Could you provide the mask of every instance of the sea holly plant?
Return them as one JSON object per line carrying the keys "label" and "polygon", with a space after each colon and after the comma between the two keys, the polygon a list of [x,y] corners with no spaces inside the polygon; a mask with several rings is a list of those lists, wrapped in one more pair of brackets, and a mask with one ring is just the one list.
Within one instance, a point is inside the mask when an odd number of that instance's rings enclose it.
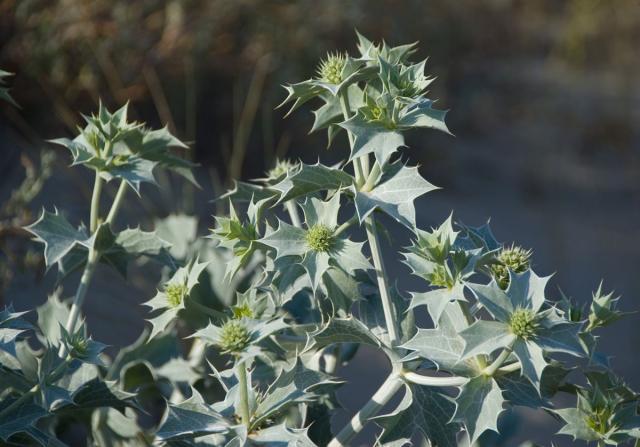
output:
{"label": "sea holly plant", "polygon": [[[488,224],[472,227],[457,221],[453,214],[435,228],[420,228],[414,200],[436,189],[402,154],[406,133],[429,128],[449,134],[444,111],[436,108],[427,90],[434,78],[425,74],[426,61],[413,61],[416,44],[396,46],[371,41],[358,33],[357,53],[329,52],[309,80],[286,86],[289,113],[314,104],[312,131],[326,130],[331,147],[343,153],[343,162],[330,166],[281,159],[261,180],[241,182],[217,199],[229,204],[227,215],[214,216],[207,237],[197,238],[197,218],[177,215],[157,222],[158,233],[131,228],[119,230],[116,221],[127,188],[142,194],[141,183],[154,183],[154,169],[166,169],[193,181],[189,164],[173,152],[185,146],[165,129],[153,130],[128,119],[126,106],[112,113],[101,105],[76,138],[53,140],[71,151],[72,163],[95,171],[95,185],[88,226],[71,224],[63,211],[53,208],[27,229],[44,245],[45,261],[63,276],[81,268],[83,273],[70,309],[56,293],[38,311],[37,323],[8,306],[0,315],[0,439],[12,445],[60,445],[56,434],[81,410],[88,443],[97,445],[298,446],[353,446],[365,426],[378,426],[375,445],[391,447],[413,444],[439,446],[490,445],[494,437],[509,436],[505,426],[518,415],[514,408],[525,407],[550,414],[563,425],[558,433],[602,446],[639,442],[638,395],[614,374],[611,360],[598,350],[599,331],[622,317],[615,294],[605,292],[601,284],[586,308],[549,286],[551,277],[534,272],[534,251],[518,245],[499,243]],[[162,265],[162,278],[155,291],[149,291],[147,327],[139,340],[110,359],[82,319],[83,302],[99,262],[125,274],[130,261],[143,255]],[[381,352],[388,360],[389,376],[342,428],[331,421],[341,409],[340,390],[352,386],[340,379],[341,367],[353,361],[362,345]],[[422,284],[421,290],[408,290],[387,273],[391,262],[401,262]],[[121,183],[106,217],[100,210],[101,191],[113,181]],[[402,248],[396,238],[404,231],[412,242]],[[574,399],[575,405],[557,409],[556,404]]]}

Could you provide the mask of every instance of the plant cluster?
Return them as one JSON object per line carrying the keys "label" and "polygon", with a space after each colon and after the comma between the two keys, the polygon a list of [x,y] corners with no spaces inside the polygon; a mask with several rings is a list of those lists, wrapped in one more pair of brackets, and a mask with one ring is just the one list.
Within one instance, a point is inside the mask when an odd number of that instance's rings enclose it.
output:
{"label": "plant cluster", "polygon": [[[153,169],[170,169],[191,180],[190,167],[170,150],[185,146],[165,129],[153,130],[128,120],[126,106],[112,114],[102,105],[75,139],[53,140],[70,150],[74,162],[96,172],[89,228],[73,226],[59,211],[46,212],[28,229],[43,244],[47,266],[56,265],[61,276],[82,268],[83,273],[70,309],[55,296],[39,310],[37,326],[9,307],[0,314],[0,438],[7,443],[60,445],[55,435],[68,413],[83,414],[87,435],[97,445],[276,446],[349,446],[367,423],[382,427],[375,444],[390,447],[416,442],[442,447],[488,443],[488,432],[500,432],[502,414],[519,406],[545,411],[564,423],[560,433],[604,445],[622,444],[640,439],[637,395],[613,374],[607,357],[597,351],[597,330],[619,319],[618,299],[598,289],[588,310],[578,309],[568,298],[548,290],[549,277],[540,276],[531,269],[531,251],[498,243],[487,223],[477,228],[454,222],[451,216],[440,226],[428,230],[417,228],[414,199],[437,188],[401,159],[405,133],[427,127],[448,133],[444,115],[426,95],[432,79],[424,74],[425,62],[412,62],[415,44],[394,47],[358,36],[358,54],[332,53],[320,63],[314,78],[286,86],[291,112],[311,101],[317,102],[312,130],[326,130],[332,146],[342,133],[349,144],[348,158],[336,167],[283,161],[256,183],[239,182],[220,199],[230,201],[229,216],[218,216],[208,238],[184,243],[178,251],[154,232],[117,228],[116,220],[126,191],[154,181]],[[80,312],[96,267],[101,262],[125,274],[129,263],[142,255],[164,264],[166,275],[155,296],[147,302],[150,328],[134,346],[124,348],[113,361],[103,354],[105,346],[89,337]],[[347,425],[332,431],[331,418],[340,405],[335,392],[343,383],[336,375],[338,366],[348,363],[363,344],[380,350],[389,358],[390,375]],[[414,275],[422,280],[426,291],[410,292],[390,280],[385,266],[396,253],[383,253],[382,235],[387,221],[410,233],[413,243],[398,253]],[[161,418],[149,428],[140,422],[146,391],[153,385],[164,398]],[[102,189],[114,180],[121,185],[106,216],[99,208]],[[556,408],[553,397],[560,393],[576,396],[574,408]],[[159,231],[186,227],[184,219],[157,222]],[[417,313],[427,312],[433,327],[417,327]],[[185,338],[191,351],[185,356],[176,346]],[[380,414],[395,395],[402,396],[394,407]]]}

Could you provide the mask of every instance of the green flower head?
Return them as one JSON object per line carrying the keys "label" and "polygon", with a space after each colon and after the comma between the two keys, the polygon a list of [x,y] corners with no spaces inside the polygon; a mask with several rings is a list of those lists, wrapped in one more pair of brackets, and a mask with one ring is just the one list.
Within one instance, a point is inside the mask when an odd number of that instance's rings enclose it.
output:
{"label": "green flower head", "polygon": [[318,75],[321,80],[334,85],[340,84],[343,80],[342,75],[343,70],[346,64],[346,55],[341,53],[328,53],[325,59],[322,60],[319,65],[317,71]]}
{"label": "green flower head", "polygon": [[220,340],[220,346],[224,351],[232,353],[240,353],[248,346],[251,339],[251,336],[249,331],[243,322],[238,320],[229,320],[223,325]]}
{"label": "green flower head", "polygon": [[306,240],[309,247],[313,250],[319,252],[328,252],[332,247],[334,240],[333,230],[322,224],[316,224],[307,231]]}
{"label": "green flower head", "polygon": [[270,180],[274,180],[278,179],[283,176],[293,169],[298,166],[298,163],[291,162],[290,160],[284,159],[278,159],[276,162],[274,167],[267,172],[267,178]]}
{"label": "green flower head", "polygon": [[173,308],[178,307],[183,301],[185,297],[188,293],[188,288],[186,284],[182,283],[168,283],[165,288],[165,292],[169,306]]}
{"label": "green flower head", "polygon": [[70,334],[67,340],[67,344],[70,356],[76,358],[81,359],[86,357],[88,353],[89,341],[82,333],[79,332],[74,334]]}
{"label": "green flower head", "polygon": [[497,262],[491,266],[492,273],[497,283],[503,290],[507,288],[509,284],[509,270],[515,273],[520,273],[524,272],[530,268],[530,259],[532,252],[521,247],[513,245],[511,247],[503,248],[497,256]]}
{"label": "green flower head", "polygon": [[250,306],[246,303],[236,306],[234,306],[232,310],[234,318],[236,319],[247,318],[252,318],[254,317],[254,313]]}
{"label": "green flower head", "polygon": [[513,334],[523,339],[527,339],[533,337],[538,332],[539,324],[536,318],[536,314],[530,309],[517,309],[511,316],[509,322],[509,326]]}

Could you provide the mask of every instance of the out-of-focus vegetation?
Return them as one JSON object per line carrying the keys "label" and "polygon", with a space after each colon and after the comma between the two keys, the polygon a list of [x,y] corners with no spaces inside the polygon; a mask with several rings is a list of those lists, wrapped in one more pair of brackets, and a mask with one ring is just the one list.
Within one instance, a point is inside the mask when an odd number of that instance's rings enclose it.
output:
{"label": "out-of-focus vegetation", "polygon": [[[215,164],[223,180],[241,173],[245,152],[260,155],[247,170],[254,176],[271,164],[274,153],[282,153],[302,135],[285,133],[272,112],[281,95],[278,85],[285,79],[300,79],[328,48],[347,43],[354,27],[377,38],[387,37],[402,41],[421,40],[424,54],[439,60],[438,93],[448,107],[469,95],[475,95],[467,110],[458,111],[457,118],[481,132],[504,115],[526,115],[539,108],[555,108],[539,101],[541,95],[517,90],[517,84],[488,96],[468,86],[486,78],[496,80],[508,75],[550,77],[557,86],[594,81],[594,88],[617,90],[634,84],[638,63],[637,50],[640,39],[640,5],[634,0],[601,1],[591,0],[512,2],[503,0],[419,1],[302,1],[156,0],[132,1],[35,0],[1,0],[0,5],[0,65],[17,72],[16,93],[30,124],[15,114],[9,117],[24,133],[51,134],[62,124],[73,131],[78,117],[71,110],[89,110],[101,98],[108,104],[119,104],[131,98],[134,111],[141,119],[162,121],[184,139],[196,142],[198,160]],[[632,132],[623,121],[605,116],[584,138],[597,139],[613,130],[622,140]],[[505,109],[523,94],[531,94],[529,111]],[[580,120],[580,116],[565,116],[565,120]]]}

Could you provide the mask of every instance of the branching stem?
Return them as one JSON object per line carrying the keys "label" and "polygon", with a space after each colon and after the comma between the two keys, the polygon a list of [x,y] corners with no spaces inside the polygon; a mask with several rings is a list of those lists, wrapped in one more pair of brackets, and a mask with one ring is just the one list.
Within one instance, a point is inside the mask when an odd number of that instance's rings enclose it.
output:
{"label": "branching stem", "polygon": [[513,349],[513,344],[503,349],[497,358],[488,366],[481,372],[487,376],[493,376],[496,372],[502,365],[507,359],[511,353]]}
{"label": "branching stem", "polygon": [[90,232],[93,234],[96,230],[98,226],[99,219],[100,205],[100,200],[102,189],[103,184],[103,180],[100,176],[99,171],[96,171],[92,196],[90,212]]}
{"label": "branching stem", "polygon": [[349,445],[355,436],[361,431],[368,420],[377,415],[380,411],[398,391],[404,385],[401,375],[394,371],[385,381],[371,398],[352,418],[349,424],[344,427],[338,434],[328,445],[328,447],[341,447]]}
{"label": "branching stem", "polygon": [[452,376],[448,377],[444,376],[439,377],[423,375],[410,371],[403,372],[403,377],[408,381],[420,385],[442,387],[450,386],[455,387],[464,385],[469,379],[465,377]]}

